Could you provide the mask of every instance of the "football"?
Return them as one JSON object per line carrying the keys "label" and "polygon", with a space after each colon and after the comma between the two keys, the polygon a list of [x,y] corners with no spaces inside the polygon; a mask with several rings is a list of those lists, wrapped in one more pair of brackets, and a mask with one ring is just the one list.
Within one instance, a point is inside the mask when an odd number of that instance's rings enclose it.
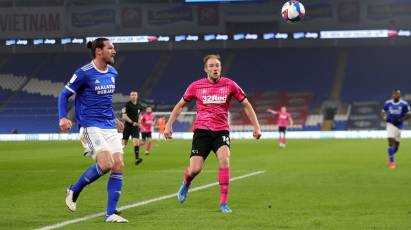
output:
{"label": "football", "polygon": [[291,0],[284,3],[281,12],[283,19],[287,22],[298,22],[302,20],[304,18],[305,14],[305,8],[303,4],[296,0]]}

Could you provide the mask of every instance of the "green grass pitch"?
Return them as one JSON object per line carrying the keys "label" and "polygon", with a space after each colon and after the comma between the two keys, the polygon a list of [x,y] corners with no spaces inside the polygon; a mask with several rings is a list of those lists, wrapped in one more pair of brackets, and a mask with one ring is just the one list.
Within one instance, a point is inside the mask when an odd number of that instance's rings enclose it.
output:
{"label": "green grass pitch", "polygon": [[[62,227],[61,229],[154,229],[325,229],[373,229],[390,230],[411,229],[411,140],[403,140],[397,158],[397,168],[393,170],[387,167],[386,140],[289,140],[286,149],[280,149],[275,140],[232,140],[231,175],[234,177],[265,169],[265,173],[232,182],[230,186],[229,203],[234,213],[227,215],[218,212],[219,187],[216,186],[189,194],[185,204],[179,204],[176,197],[125,210],[121,214],[131,222],[127,224],[107,224],[99,217]],[[85,188],[78,201],[78,212],[70,213],[64,205],[65,188],[76,180],[79,175],[92,163],[92,159],[83,157],[80,142],[0,142],[0,229],[34,229],[104,211],[106,207],[106,189],[107,175]],[[183,176],[183,172],[188,163],[188,155],[191,145],[190,141],[174,140],[153,144],[152,155],[143,157],[145,161],[138,167],[133,166],[132,146],[127,147],[125,155],[126,167],[123,191],[118,205],[122,206],[177,192]],[[216,157],[210,154],[203,171],[193,182],[193,188],[218,181]]]}

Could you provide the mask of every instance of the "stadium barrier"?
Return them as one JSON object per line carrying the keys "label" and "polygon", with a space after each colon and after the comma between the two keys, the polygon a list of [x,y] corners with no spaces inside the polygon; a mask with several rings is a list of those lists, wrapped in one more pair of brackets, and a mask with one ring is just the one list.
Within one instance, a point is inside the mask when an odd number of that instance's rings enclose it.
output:
{"label": "stadium barrier", "polygon": [[[287,133],[287,138],[292,139],[386,139],[386,130],[362,130],[360,131],[292,131]],[[61,134],[51,133],[49,134],[0,134],[0,141],[66,141],[79,140],[79,136],[77,133],[67,134]],[[231,132],[230,135],[231,139],[252,139],[252,132]],[[173,139],[192,139],[192,132],[177,132],[173,134]],[[278,132],[263,132],[262,139],[278,139]],[[411,138],[411,130],[404,130],[402,133],[402,138]],[[153,139],[158,139],[158,133],[154,131],[152,135]],[[123,135],[119,134],[119,139]]]}

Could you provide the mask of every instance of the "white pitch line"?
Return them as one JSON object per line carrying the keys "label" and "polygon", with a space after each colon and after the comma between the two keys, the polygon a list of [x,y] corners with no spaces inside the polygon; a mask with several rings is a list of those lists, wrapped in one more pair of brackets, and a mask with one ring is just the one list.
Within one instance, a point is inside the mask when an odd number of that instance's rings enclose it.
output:
{"label": "white pitch line", "polygon": [[[92,214],[79,218],[74,219],[43,227],[35,229],[36,230],[49,230],[59,228],[68,225],[92,219],[98,217],[103,216],[107,213],[105,212],[101,212],[93,214]],[[159,197],[158,197],[143,201],[128,205],[123,206],[117,209],[120,211],[144,205],[171,198],[177,196],[177,192],[172,194],[167,195]],[[234,181],[242,179],[260,174],[264,173],[266,171],[257,171],[255,172],[236,177],[231,178],[230,181]],[[213,182],[215,183],[212,183],[197,187],[190,189],[189,192],[194,192],[206,189],[207,188],[215,186],[219,184],[218,182]]]}

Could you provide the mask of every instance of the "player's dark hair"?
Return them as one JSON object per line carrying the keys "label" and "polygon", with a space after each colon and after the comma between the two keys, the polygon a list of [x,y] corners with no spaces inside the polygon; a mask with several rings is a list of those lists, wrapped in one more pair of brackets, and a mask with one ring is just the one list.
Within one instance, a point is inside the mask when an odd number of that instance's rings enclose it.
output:
{"label": "player's dark hair", "polygon": [[98,48],[103,49],[105,45],[104,42],[110,40],[106,38],[98,38],[93,41],[88,41],[86,47],[91,50],[91,54],[94,59],[96,57],[96,53],[95,52],[96,48]]}
{"label": "player's dark hair", "polygon": [[210,55],[206,55],[203,59],[203,64],[206,65],[207,61],[212,58],[214,58],[220,61],[221,63],[221,56],[218,54],[208,54]]}

